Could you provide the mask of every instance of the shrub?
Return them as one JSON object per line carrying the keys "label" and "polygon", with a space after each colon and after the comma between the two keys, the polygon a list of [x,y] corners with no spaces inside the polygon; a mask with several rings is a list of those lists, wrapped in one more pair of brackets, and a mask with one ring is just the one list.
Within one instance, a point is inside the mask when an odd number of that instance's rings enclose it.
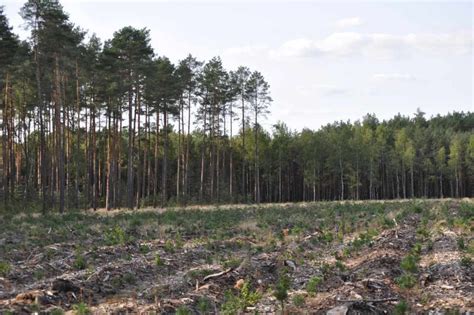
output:
{"label": "shrub", "polygon": [[403,275],[402,276],[395,279],[395,281],[399,286],[401,288],[408,289],[406,288],[411,288],[415,286],[417,281],[415,277],[411,274],[408,273]]}
{"label": "shrub", "polygon": [[394,309],[394,314],[398,315],[402,315],[407,314],[408,310],[408,306],[407,303],[403,300],[402,300],[398,303],[397,303]]}
{"label": "shrub", "polygon": [[238,295],[234,295],[230,290],[225,293],[225,301],[223,305],[222,303],[221,310],[222,314],[236,314],[240,312],[238,311],[244,310],[249,306],[255,305],[261,298],[261,293],[251,290],[249,281],[245,281],[241,289],[240,290]]}
{"label": "shrub", "polygon": [[468,256],[463,256],[460,261],[461,266],[468,267],[472,266],[472,259]]}
{"label": "shrub", "polygon": [[383,227],[389,229],[387,228],[391,228],[395,226],[395,224],[394,220],[387,217],[388,216],[383,216],[382,221],[382,225]]}
{"label": "shrub", "polygon": [[167,240],[165,243],[165,244],[164,248],[165,252],[169,253],[173,253],[175,252],[175,248],[174,244],[171,240]]}
{"label": "shrub", "polygon": [[463,251],[464,250],[466,249],[465,243],[463,237],[462,239],[461,237],[457,239],[457,243],[459,250]]}
{"label": "shrub", "polygon": [[239,298],[235,296],[230,290],[225,292],[224,297],[224,302],[221,307],[221,313],[226,315],[230,315],[237,314],[240,312],[241,308],[241,304]]}
{"label": "shrub", "polygon": [[54,308],[53,311],[52,309],[50,314],[53,315],[62,315],[64,314],[64,310],[60,308]]}
{"label": "shrub", "polygon": [[401,261],[400,266],[402,269],[403,270],[407,272],[413,272],[413,273],[417,271],[417,262],[418,258],[415,256],[411,254],[407,256]]}
{"label": "shrub", "polygon": [[9,272],[11,268],[9,263],[4,261],[0,261],[0,275],[2,276],[6,276]]}
{"label": "shrub", "polygon": [[191,312],[186,306],[182,305],[183,306],[178,307],[178,309],[177,309],[175,314],[178,315],[189,315],[193,314]]}
{"label": "shrub", "polygon": [[145,245],[140,244],[139,247],[139,249],[140,253],[145,254],[149,252],[150,251],[150,247],[149,246],[145,244]]}
{"label": "shrub", "polygon": [[290,287],[290,280],[289,276],[285,273],[281,273],[277,283],[274,290],[273,294],[278,301],[280,302],[282,310],[284,309],[284,304],[288,297],[288,291]]}
{"label": "shrub", "polygon": [[320,284],[321,284],[323,278],[315,276],[317,277],[313,277],[307,282],[306,286],[306,290],[310,293],[316,293]]}
{"label": "shrub", "polygon": [[338,260],[337,260],[335,264],[336,267],[341,271],[342,271],[346,270],[346,266],[345,265],[342,261]]}
{"label": "shrub", "polygon": [[116,225],[115,227],[105,232],[105,243],[108,245],[124,245],[127,241],[127,236],[125,232],[120,226]]}
{"label": "shrub", "polygon": [[305,302],[305,298],[304,296],[300,294],[295,294],[297,295],[294,295],[292,300],[294,305],[298,307],[299,307],[303,306]]}
{"label": "shrub", "polygon": [[211,302],[208,298],[204,297],[200,297],[198,300],[197,304],[197,308],[201,314],[204,314],[211,313]]}
{"label": "shrub", "polygon": [[76,252],[75,259],[73,263],[73,267],[78,270],[82,270],[86,268],[87,266],[86,260],[84,256],[78,252]]}
{"label": "shrub", "polygon": [[84,302],[81,302],[77,304],[74,304],[72,308],[76,315],[86,315],[91,314],[91,313],[88,307]]}
{"label": "shrub", "polygon": [[164,265],[164,264],[159,254],[156,254],[155,259],[155,264],[156,266],[160,266]]}

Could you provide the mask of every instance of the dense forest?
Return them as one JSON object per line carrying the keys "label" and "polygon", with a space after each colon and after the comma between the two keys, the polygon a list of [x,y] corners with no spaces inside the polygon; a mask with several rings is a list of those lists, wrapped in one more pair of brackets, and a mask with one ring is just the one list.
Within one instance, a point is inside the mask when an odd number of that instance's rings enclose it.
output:
{"label": "dense forest", "polygon": [[1,134],[0,194],[3,208],[35,207],[44,211],[104,207],[108,209],[204,203],[309,201],[318,200],[472,197],[474,192],[474,113],[457,113],[427,118],[420,109],[413,117],[399,116],[382,121],[370,114],[355,122],[335,122],[316,130],[291,131],[282,121],[266,131],[259,125],[271,108],[270,87],[263,75],[244,66],[228,72],[219,56],[203,62],[190,55],[175,64],[151,48],[149,30],[125,27],[115,32],[113,38],[104,42],[73,24],[56,0],[27,0],[20,12],[31,34],[28,41],[22,41],[13,32],[0,6],[0,40]]}

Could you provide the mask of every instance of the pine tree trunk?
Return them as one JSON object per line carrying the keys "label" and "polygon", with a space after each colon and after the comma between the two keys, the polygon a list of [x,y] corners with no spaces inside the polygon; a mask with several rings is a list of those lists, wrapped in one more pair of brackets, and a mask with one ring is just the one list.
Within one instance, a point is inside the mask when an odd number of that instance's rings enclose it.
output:
{"label": "pine tree trunk", "polygon": [[154,157],[155,161],[154,166],[154,183],[153,192],[154,196],[153,201],[153,206],[157,208],[157,204],[158,184],[158,178],[159,166],[158,168],[159,162],[158,152],[159,136],[159,111],[157,111],[156,114],[156,127],[155,140]]}
{"label": "pine tree trunk", "polygon": [[134,184],[133,175],[133,152],[134,148],[133,143],[133,136],[134,132],[133,123],[133,119],[134,111],[133,113],[132,92],[132,88],[130,85],[128,93],[128,112],[129,116],[128,123],[128,150],[127,173],[127,204],[129,209],[134,209],[134,191],[133,186],[134,188],[133,182]]}
{"label": "pine tree trunk", "polygon": [[167,202],[167,165],[168,143],[168,135],[167,116],[167,112],[166,103],[165,106],[163,113],[163,121],[164,139],[163,152],[162,173],[162,195],[161,205],[163,208],[166,204]]}

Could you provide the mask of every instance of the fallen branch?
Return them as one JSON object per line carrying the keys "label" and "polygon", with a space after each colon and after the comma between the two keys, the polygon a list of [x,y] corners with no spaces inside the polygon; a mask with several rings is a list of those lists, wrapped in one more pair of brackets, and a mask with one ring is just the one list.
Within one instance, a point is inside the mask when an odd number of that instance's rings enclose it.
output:
{"label": "fallen branch", "polygon": [[231,268],[228,269],[218,273],[207,275],[209,276],[204,277],[203,282],[204,282],[210,279],[214,278],[219,277],[228,273],[233,269]]}
{"label": "fallen branch", "polygon": [[359,302],[372,303],[378,303],[392,301],[397,301],[400,299],[397,297],[389,297],[391,298],[377,299],[371,299],[355,300],[351,300],[337,299],[338,302],[351,303]]}

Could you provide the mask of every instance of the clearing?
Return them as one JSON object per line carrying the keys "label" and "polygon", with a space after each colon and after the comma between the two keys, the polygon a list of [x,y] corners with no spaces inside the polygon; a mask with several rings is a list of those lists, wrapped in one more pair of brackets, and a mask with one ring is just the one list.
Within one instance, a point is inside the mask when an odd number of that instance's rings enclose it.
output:
{"label": "clearing", "polygon": [[73,212],[63,215],[3,214],[0,224],[0,313],[22,313],[42,312],[54,314],[69,312],[74,314],[135,313],[197,314],[280,313],[283,306],[286,313],[337,314],[426,313],[430,310],[450,313],[474,311],[474,271],[472,263],[474,252],[474,200],[426,200],[371,202],[332,202],[255,206],[235,206],[180,209],[101,212]]}

